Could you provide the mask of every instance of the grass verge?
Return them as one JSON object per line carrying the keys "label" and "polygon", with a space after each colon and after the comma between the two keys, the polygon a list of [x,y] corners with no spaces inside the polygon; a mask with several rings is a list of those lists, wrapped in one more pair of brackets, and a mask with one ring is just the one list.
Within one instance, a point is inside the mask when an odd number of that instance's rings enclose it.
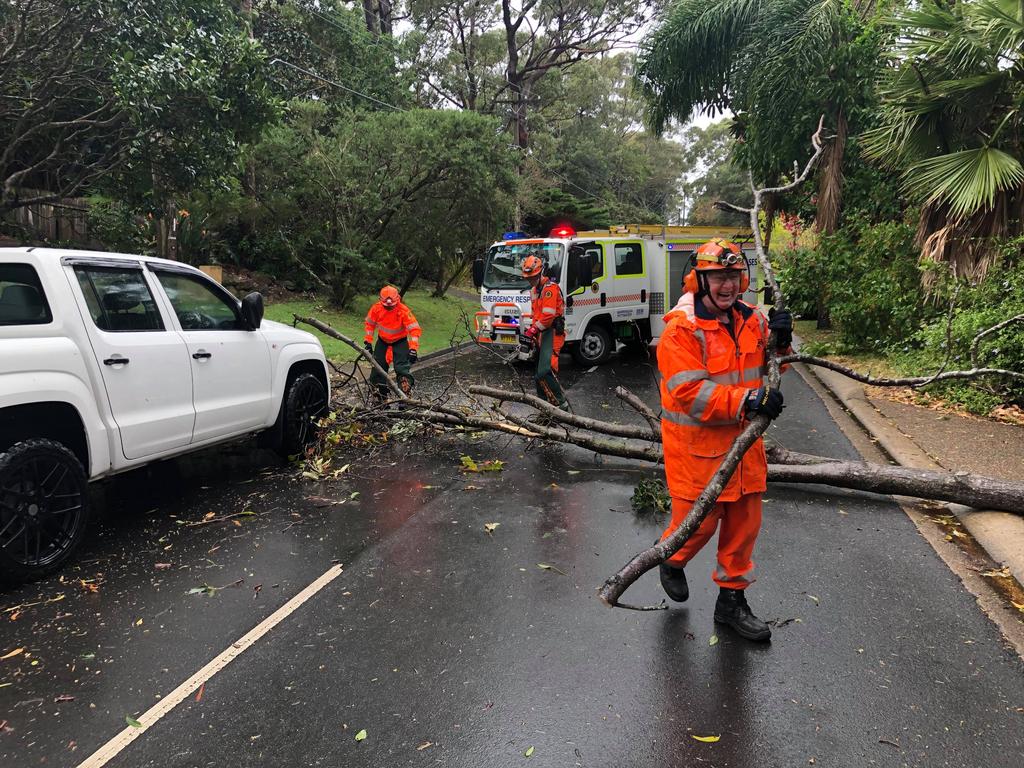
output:
{"label": "grass verge", "polygon": [[[480,307],[479,303],[455,296],[432,298],[429,291],[415,288],[407,292],[404,301],[413,311],[423,330],[419,353],[424,354],[449,347],[454,335],[456,342],[468,339],[462,320],[463,310],[471,318]],[[291,301],[271,304],[266,307],[265,316],[271,320],[291,324],[295,314],[317,318],[358,342],[363,338],[365,314],[376,300],[377,296],[360,296],[354,300],[350,309],[339,310],[317,301]],[[319,337],[328,358],[335,362],[352,359],[354,352],[342,342],[326,336],[307,326],[301,326]]]}

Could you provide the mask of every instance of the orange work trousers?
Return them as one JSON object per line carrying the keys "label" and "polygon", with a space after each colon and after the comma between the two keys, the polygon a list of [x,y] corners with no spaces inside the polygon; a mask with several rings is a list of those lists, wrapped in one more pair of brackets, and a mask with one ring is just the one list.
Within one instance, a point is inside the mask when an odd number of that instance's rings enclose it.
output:
{"label": "orange work trousers", "polygon": [[[721,521],[718,543],[717,566],[711,577],[719,586],[731,589],[744,589],[754,581],[752,555],[761,524],[762,514],[762,493],[741,495],[736,501],[718,502],[697,530],[693,533],[684,546],[666,561],[670,566],[683,567],[699,552],[712,536]],[[691,509],[695,501],[672,497],[671,522],[660,538],[665,539],[681,524]]]}

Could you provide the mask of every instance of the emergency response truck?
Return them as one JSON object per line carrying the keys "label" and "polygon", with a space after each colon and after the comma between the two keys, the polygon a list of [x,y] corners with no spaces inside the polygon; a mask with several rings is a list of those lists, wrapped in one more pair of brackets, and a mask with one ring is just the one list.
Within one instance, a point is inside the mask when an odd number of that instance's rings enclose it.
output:
{"label": "emergency response truck", "polygon": [[[559,283],[565,296],[566,345],[578,363],[585,365],[604,363],[619,343],[643,345],[659,338],[664,328],[663,316],[681,297],[683,276],[689,271],[694,250],[709,239],[724,238],[742,246],[751,275],[750,288],[742,299],[756,305],[761,278],[751,233],[716,227],[692,227],[649,225],[625,225],[604,230],[578,231],[566,226],[555,227],[547,237],[532,238],[519,233],[507,233],[473,264],[474,283],[481,291],[482,310],[476,313],[476,333],[478,341],[520,350],[520,335],[532,322],[529,284],[521,273],[522,260],[532,253],[544,260],[546,276]],[[522,359],[530,354],[518,352]]]}

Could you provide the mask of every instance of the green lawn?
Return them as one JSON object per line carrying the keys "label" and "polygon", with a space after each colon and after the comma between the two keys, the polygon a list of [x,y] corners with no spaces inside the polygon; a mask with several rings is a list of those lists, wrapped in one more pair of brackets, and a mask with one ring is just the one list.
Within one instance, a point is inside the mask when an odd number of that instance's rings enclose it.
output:
{"label": "green lawn", "polygon": [[[432,298],[428,290],[414,288],[407,292],[404,301],[412,309],[423,330],[420,348],[421,355],[450,346],[453,333],[457,334],[457,341],[465,341],[468,337],[463,327],[462,310],[469,317],[471,328],[473,314],[480,309],[480,304],[458,297]],[[270,304],[265,309],[266,318],[291,325],[294,314],[316,318],[356,341],[361,342],[364,330],[363,320],[369,308],[377,299],[376,295],[356,297],[350,309],[341,311],[316,301],[298,301]],[[308,326],[302,325],[303,329],[315,333],[320,339],[328,358],[335,361],[351,360],[355,353],[344,343],[321,334]]]}

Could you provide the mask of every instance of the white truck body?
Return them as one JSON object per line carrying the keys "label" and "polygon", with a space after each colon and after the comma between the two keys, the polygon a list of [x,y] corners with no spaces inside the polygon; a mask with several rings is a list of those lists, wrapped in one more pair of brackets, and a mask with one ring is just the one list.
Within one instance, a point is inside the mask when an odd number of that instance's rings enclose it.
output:
{"label": "white truck body", "polygon": [[[523,257],[535,251],[545,260],[545,274],[560,284],[566,299],[566,343],[581,364],[604,363],[620,339],[646,343],[659,338],[664,329],[663,315],[679,300],[683,278],[690,268],[693,251],[702,243],[715,238],[724,238],[742,244],[751,272],[751,285],[743,299],[756,305],[761,279],[749,233],[706,227],[676,227],[645,225],[632,225],[605,230],[577,232],[569,236],[542,238],[510,238],[492,245],[484,262],[480,289],[482,309],[477,314],[477,340],[517,348],[520,329],[529,328],[531,299],[528,285],[519,273]],[[590,255],[593,269],[589,276],[574,275],[569,252],[577,248]]]}

